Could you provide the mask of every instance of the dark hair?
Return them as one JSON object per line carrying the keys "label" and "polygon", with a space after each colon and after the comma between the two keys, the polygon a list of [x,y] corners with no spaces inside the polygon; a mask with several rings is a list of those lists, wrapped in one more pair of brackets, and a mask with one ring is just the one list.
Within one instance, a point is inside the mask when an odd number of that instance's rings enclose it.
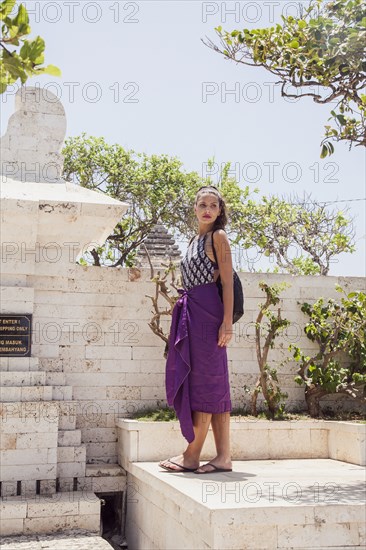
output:
{"label": "dark hair", "polygon": [[228,220],[225,201],[220,192],[218,188],[213,185],[207,185],[199,188],[196,194],[195,205],[196,205],[199,199],[200,195],[209,193],[217,196],[219,203],[219,207],[221,211],[219,215],[216,219],[214,223],[213,229],[219,229],[217,228],[225,229],[226,223],[227,225]]}

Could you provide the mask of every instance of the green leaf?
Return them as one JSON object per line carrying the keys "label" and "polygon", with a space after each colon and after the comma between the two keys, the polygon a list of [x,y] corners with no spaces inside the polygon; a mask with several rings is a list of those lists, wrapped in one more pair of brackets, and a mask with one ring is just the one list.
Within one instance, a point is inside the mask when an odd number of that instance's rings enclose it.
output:
{"label": "green leaf", "polygon": [[4,20],[11,12],[13,9],[16,2],[16,0],[6,0],[4,1],[3,1],[0,7],[0,20]]}
{"label": "green leaf", "polygon": [[47,65],[43,70],[44,73],[47,74],[54,76],[61,77],[62,75],[61,71],[57,66],[51,65]]}
{"label": "green leaf", "polygon": [[328,152],[328,150],[325,144],[323,144],[321,152],[320,158],[325,158],[327,156]]}

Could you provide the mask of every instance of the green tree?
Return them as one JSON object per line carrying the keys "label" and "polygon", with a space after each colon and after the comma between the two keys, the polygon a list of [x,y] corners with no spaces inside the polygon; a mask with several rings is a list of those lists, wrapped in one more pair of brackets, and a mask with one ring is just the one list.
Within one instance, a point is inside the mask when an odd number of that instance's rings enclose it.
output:
{"label": "green tree", "polygon": [[[256,249],[258,255],[273,256],[275,263],[274,272],[282,272],[294,275],[328,275],[332,261],[341,253],[351,253],[355,251],[354,239],[355,235],[352,219],[346,215],[348,208],[338,210],[319,204],[308,195],[301,198],[296,195],[288,197],[264,196],[259,200],[254,200],[247,185],[243,190],[230,175],[230,161],[222,167],[218,176],[218,185],[227,203],[229,214],[229,236],[233,245],[237,245],[240,250]],[[208,173],[215,171],[214,158],[208,161]],[[248,260],[248,270],[257,271],[255,263]],[[259,189],[255,188],[252,193],[258,193]],[[215,183],[208,177],[208,183]]]}
{"label": "green tree", "polygon": [[[260,288],[266,295],[266,301],[258,306],[260,306],[255,325],[255,333],[256,353],[259,370],[259,375],[254,389],[251,394],[251,414],[257,417],[257,399],[258,393],[263,392],[264,402],[268,409],[268,416],[272,419],[279,417],[283,414],[285,404],[279,402],[283,399],[288,397],[288,394],[282,391],[279,384],[276,368],[271,368],[268,363],[268,357],[270,350],[275,347],[275,340],[283,330],[290,326],[290,321],[281,317],[281,308],[277,307],[277,315],[270,308],[270,306],[277,306],[280,301],[280,293],[291,286],[288,282],[284,282],[270,286],[263,281],[258,283]],[[266,316],[269,322],[263,321]],[[245,385],[244,390],[248,389]]]}
{"label": "green tree", "polygon": [[[342,252],[353,252],[347,220],[342,212],[332,214],[317,206],[307,211],[305,206],[288,204],[285,199],[263,197],[261,202],[256,203],[251,197],[249,186],[242,188],[230,175],[230,162],[226,163],[218,176],[219,181],[212,182],[214,159],[208,159],[208,175],[205,179],[196,172],[184,173],[180,160],[163,155],[149,155],[126,150],[118,144],[109,145],[103,138],[87,137],[84,132],[81,136],[67,139],[63,151],[65,157],[63,175],[66,180],[103,193],[130,204],[128,211],[108,238],[104,246],[87,253],[81,261],[87,263],[90,254],[95,265],[108,265],[114,267],[120,265],[133,266],[137,249],[158,222],[173,230],[176,238],[190,238],[196,232],[196,220],[192,206],[197,189],[204,184],[215,183],[226,200],[228,212],[227,234],[232,244],[248,248],[254,247],[267,256],[273,254],[277,263],[275,271],[281,270],[294,274],[327,274],[331,259]],[[299,255],[293,259],[290,255],[289,249],[296,245]]]}
{"label": "green tree", "polygon": [[[3,0],[0,5],[0,19],[2,23],[2,32],[0,40],[0,94],[4,93],[9,85],[14,84],[19,78],[23,85],[29,77],[41,74],[49,74],[55,76],[61,76],[60,70],[53,65],[42,66],[44,62],[45,41],[39,36],[30,41],[23,37],[30,35],[29,17],[26,8],[23,4],[19,4],[17,13],[14,18],[10,16],[12,11],[16,4],[16,0]],[[15,49],[10,50],[10,46],[21,46],[19,53]]]}
{"label": "green tree", "polygon": [[157,223],[161,223],[181,235],[189,237],[193,231],[193,219],[191,223],[191,205],[196,191],[203,181],[196,172],[187,173],[183,171],[181,162],[176,158],[171,158],[166,155],[148,155],[125,149],[117,144],[109,145],[103,138],[87,137],[84,132],[81,136],[67,139],[62,153],[65,157],[63,172],[63,177],[67,180],[106,194],[123,202],[128,202],[130,206],[122,220],[117,224],[104,246],[91,251],[95,265],[109,265],[113,267],[120,265],[133,266],[137,249]]}
{"label": "green tree", "polygon": [[366,294],[360,291],[347,293],[338,284],[335,289],[344,294],[339,305],[334,299],[328,299],[326,304],[321,296],[314,304],[303,303],[300,310],[309,316],[309,320],[306,324],[304,330],[307,337],[318,345],[318,351],[310,355],[305,355],[298,345],[289,344],[289,350],[293,351],[293,357],[300,365],[295,381],[300,385],[305,384],[305,397],[310,416],[317,417],[320,413],[320,399],[328,394],[345,394],[366,404]]}
{"label": "green tree", "polygon": [[259,253],[268,256],[272,255],[275,260],[274,272],[282,271],[294,275],[328,275],[330,268],[330,264],[341,253],[351,253],[355,251],[354,239],[355,233],[352,220],[346,216],[347,209],[341,210],[333,209],[317,203],[309,195],[302,198],[296,196],[290,197],[263,196],[260,202],[249,201],[241,205],[235,216],[235,228],[239,237],[235,240],[245,249],[256,247]]}
{"label": "green tree", "polygon": [[262,67],[278,78],[281,85],[281,95],[288,98],[311,97],[316,103],[324,104],[336,101],[336,107],[331,110],[333,125],[325,125],[325,136],[321,143],[321,159],[334,152],[333,141],[347,141],[358,146],[366,146],[365,116],[366,112],[366,95],[361,93],[366,83],[366,62],[365,55],[366,33],[366,16],[365,3],[361,0],[311,0],[308,9],[300,5],[300,17],[281,16],[283,23],[267,28],[223,31],[221,26],[214,28],[221,41],[221,48],[209,40],[203,43],[228,59],[249,66]]}

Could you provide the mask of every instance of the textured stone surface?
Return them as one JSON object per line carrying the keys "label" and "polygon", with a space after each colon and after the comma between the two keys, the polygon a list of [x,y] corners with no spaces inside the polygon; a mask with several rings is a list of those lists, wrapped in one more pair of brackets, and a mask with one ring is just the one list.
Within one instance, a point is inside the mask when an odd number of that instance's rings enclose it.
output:
{"label": "textured stone surface", "polygon": [[225,550],[332,550],[359,549],[364,548],[365,491],[364,468],[336,460],[324,459],[293,460],[259,460],[233,461],[233,472],[198,475],[190,472],[169,472],[160,468],[156,462],[143,462],[130,464],[127,479],[131,490],[128,496],[127,517],[127,541],[130,549],[180,549],[205,548]]}
{"label": "textured stone surface", "polygon": [[82,530],[66,530],[61,534],[6,537],[1,537],[0,546],[3,550],[89,550],[111,550],[111,545],[104,539],[100,536],[94,535]]}

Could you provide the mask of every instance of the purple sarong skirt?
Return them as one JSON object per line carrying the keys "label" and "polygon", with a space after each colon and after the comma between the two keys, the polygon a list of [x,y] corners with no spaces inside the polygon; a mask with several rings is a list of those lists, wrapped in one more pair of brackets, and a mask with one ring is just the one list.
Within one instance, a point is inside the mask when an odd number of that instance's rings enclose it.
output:
{"label": "purple sarong skirt", "polygon": [[192,419],[192,411],[200,411],[210,413],[222,413],[232,410],[229,381],[227,354],[227,346],[218,346],[218,333],[223,320],[224,308],[215,282],[195,286],[188,290],[178,289],[180,296],[173,308],[166,363],[166,392],[168,405],[174,408],[180,423],[181,431],[189,444],[195,437]]}

